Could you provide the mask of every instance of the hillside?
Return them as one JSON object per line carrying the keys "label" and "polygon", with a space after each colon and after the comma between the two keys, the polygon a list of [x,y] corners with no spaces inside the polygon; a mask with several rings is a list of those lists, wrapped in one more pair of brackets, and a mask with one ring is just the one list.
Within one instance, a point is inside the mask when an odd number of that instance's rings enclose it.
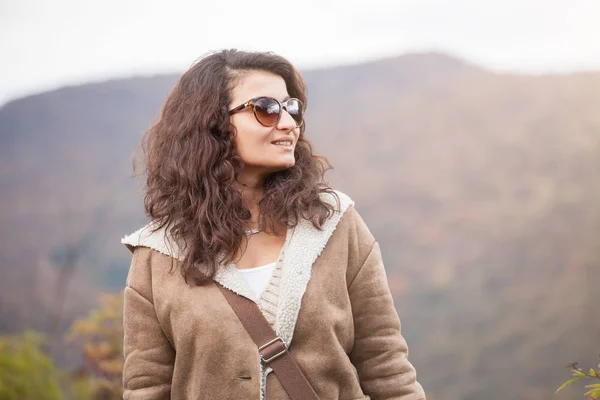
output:
{"label": "hillside", "polygon": [[[536,76],[495,74],[442,53],[408,55],[357,65],[304,72],[309,91],[306,134],[335,167],[328,175],[333,186],[349,194],[381,244],[390,283],[420,381],[434,399],[547,399],[570,374],[562,366],[575,360],[595,366],[600,348],[600,325],[594,305],[600,304],[600,113],[600,73]],[[118,240],[143,223],[141,180],[131,179],[131,153],[156,115],[177,76],[156,76],[70,87],[10,102],[0,109],[0,267],[0,332],[13,333],[29,326],[42,330],[62,329],[94,304],[100,291],[117,291],[123,286],[130,255]],[[74,270],[63,267],[69,257],[78,261]],[[68,283],[63,305],[59,281]],[[574,398],[575,389],[556,399]]]}

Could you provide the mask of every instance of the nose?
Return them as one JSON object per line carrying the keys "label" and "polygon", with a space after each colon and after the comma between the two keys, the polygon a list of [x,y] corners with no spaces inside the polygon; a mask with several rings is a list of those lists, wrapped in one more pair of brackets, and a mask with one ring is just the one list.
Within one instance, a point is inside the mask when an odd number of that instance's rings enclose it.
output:
{"label": "nose", "polygon": [[286,130],[288,131],[293,129],[296,128],[296,122],[292,117],[287,111],[288,110],[283,109],[281,117],[277,125],[277,128],[281,130]]}

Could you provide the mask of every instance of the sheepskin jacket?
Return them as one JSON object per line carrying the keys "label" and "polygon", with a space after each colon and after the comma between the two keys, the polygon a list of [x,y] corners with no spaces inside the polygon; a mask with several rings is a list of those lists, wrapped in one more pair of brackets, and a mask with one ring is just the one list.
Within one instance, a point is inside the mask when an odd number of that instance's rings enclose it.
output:
{"label": "sheepskin jacket", "polygon": [[[325,223],[322,230],[315,228],[310,221],[301,219],[297,226],[288,230],[281,267],[280,288],[274,330],[281,337],[321,400],[424,400],[424,391],[416,379],[415,369],[407,359],[408,349],[400,330],[400,323],[387,282],[379,246],[355,208],[351,198],[338,191],[339,205],[331,194],[322,194],[325,200],[336,206],[336,211]],[[150,233],[151,223],[121,240],[133,253],[125,290],[124,315],[124,367],[123,372],[124,400],[172,399],[251,400],[289,400],[275,373],[261,364],[257,347],[214,282],[201,286],[187,285],[177,267],[183,257],[175,243],[162,231]],[[235,292],[256,302],[256,297],[233,265],[221,265],[214,280]]]}

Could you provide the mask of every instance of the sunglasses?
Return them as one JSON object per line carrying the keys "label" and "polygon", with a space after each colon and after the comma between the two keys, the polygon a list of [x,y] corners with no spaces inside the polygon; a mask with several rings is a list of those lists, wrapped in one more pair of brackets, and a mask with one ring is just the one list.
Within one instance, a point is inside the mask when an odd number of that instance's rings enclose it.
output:
{"label": "sunglasses", "polygon": [[263,125],[268,127],[275,126],[281,118],[283,108],[290,114],[296,123],[296,129],[302,126],[304,121],[303,117],[304,107],[302,101],[296,98],[290,98],[282,103],[273,98],[263,96],[250,99],[245,103],[238,106],[229,111],[229,115],[232,115],[248,107],[252,107],[253,113],[258,122]]}

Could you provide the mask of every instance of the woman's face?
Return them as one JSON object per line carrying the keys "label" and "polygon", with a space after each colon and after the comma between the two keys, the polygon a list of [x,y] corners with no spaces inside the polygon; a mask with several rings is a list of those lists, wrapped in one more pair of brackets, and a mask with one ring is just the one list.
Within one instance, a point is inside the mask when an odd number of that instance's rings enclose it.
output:
{"label": "woman's face", "polygon": [[[245,176],[250,173],[263,177],[271,173],[292,167],[295,163],[294,151],[299,135],[299,131],[293,118],[284,109],[278,123],[271,127],[263,126],[256,119],[250,106],[230,116],[231,123],[235,126],[237,133],[235,140],[236,151],[245,164],[243,172]],[[231,93],[232,99],[228,109],[232,109],[253,98],[261,96],[273,97],[282,103],[289,98],[285,82],[282,77],[268,72],[260,71],[252,71],[245,74]],[[290,141],[292,146],[274,143],[279,141]]]}

